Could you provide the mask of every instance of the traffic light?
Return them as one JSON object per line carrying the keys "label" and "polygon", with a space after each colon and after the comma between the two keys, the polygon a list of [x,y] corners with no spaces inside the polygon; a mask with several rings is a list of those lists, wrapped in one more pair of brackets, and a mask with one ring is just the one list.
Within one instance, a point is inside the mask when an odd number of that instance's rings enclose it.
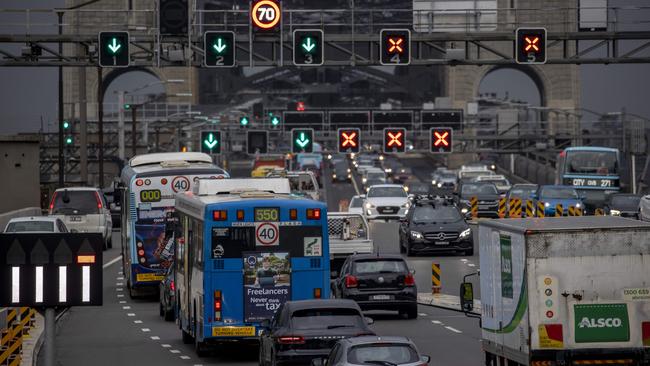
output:
{"label": "traffic light", "polygon": [[129,46],[129,32],[99,32],[99,67],[128,67],[130,63]]}
{"label": "traffic light", "polygon": [[453,152],[453,129],[448,127],[441,127],[437,128],[430,128],[430,149],[432,153],[449,153]]}
{"label": "traffic light", "polygon": [[360,128],[338,128],[338,153],[359,153],[360,149]]}
{"label": "traffic light", "polygon": [[516,58],[516,62],[520,64],[545,64],[547,59],[546,50],[547,32],[545,28],[518,28],[516,31],[516,48],[515,52]]}
{"label": "traffic light", "polygon": [[268,144],[269,136],[268,131],[247,131],[247,150],[248,154],[268,154]]}
{"label": "traffic light", "polygon": [[405,145],[406,147],[405,137],[406,133],[406,129],[402,128],[384,128],[383,133],[383,149],[384,153],[402,153],[406,150]]}
{"label": "traffic light", "polygon": [[221,131],[201,131],[201,152],[209,154],[220,154],[221,152],[222,141],[221,136]]}
{"label": "traffic light", "polygon": [[259,103],[259,102],[253,104],[253,115],[256,121],[260,121],[262,119],[263,115],[264,106],[263,103]]}
{"label": "traffic light", "polygon": [[72,128],[72,123],[68,120],[64,120],[62,124],[64,137],[64,144],[66,147],[70,147],[74,144],[74,140]]}
{"label": "traffic light", "polygon": [[270,122],[273,128],[274,127],[278,127],[280,123],[281,122],[279,117],[277,116],[272,115],[271,117],[270,115]]}
{"label": "traffic light", "polygon": [[188,28],[188,0],[159,0],[159,20],[160,34],[163,35],[187,36]]}
{"label": "traffic light", "polygon": [[406,29],[382,29],[380,33],[380,63],[383,65],[409,65],[411,60],[410,39],[410,30]]}
{"label": "traffic light", "polygon": [[248,117],[246,116],[242,116],[239,121],[240,125],[240,126],[244,127],[248,126],[249,122],[250,122]]}
{"label": "traffic light", "polygon": [[291,129],[292,143],[292,153],[313,153],[313,147],[314,129],[310,128],[306,128],[302,129]]}
{"label": "traffic light", "polygon": [[297,66],[321,66],[324,62],[324,34],[322,30],[316,29],[307,29],[303,30],[294,30],[293,35],[293,63]]}
{"label": "traffic light", "polygon": [[204,63],[206,67],[235,67],[235,34],[231,31],[206,31],[204,34]]}

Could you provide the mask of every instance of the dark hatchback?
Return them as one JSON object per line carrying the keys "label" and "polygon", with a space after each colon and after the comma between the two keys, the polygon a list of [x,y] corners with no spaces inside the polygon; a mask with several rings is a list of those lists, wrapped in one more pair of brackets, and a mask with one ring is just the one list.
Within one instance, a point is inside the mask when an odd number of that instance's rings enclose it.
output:
{"label": "dark hatchback", "polygon": [[498,218],[498,204],[500,197],[499,193],[496,187],[493,183],[483,182],[485,183],[476,182],[474,183],[465,183],[461,184],[458,191],[459,193],[459,205],[463,214],[469,214],[470,210],[471,210],[470,201],[473,197],[476,197],[478,201],[478,217],[489,217]]}
{"label": "dark hatchback", "polygon": [[351,182],[352,175],[351,170],[348,165],[347,162],[343,161],[333,165],[332,170],[332,183],[341,182]]}
{"label": "dark hatchback", "polygon": [[339,298],[355,300],[363,310],[393,310],[412,319],[417,317],[417,289],[413,275],[409,270],[407,263],[400,255],[393,255],[357,254],[349,256],[343,265],[339,275],[332,285],[332,293]]}
{"label": "dark hatchback", "polygon": [[639,219],[639,207],[641,196],[636,194],[614,193],[607,197],[604,208],[607,215],[616,216],[627,217],[635,219]]}
{"label": "dark hatchback", "polygon": [[333,299],[288,301],[279,308],[269,323],[265,322],[268,327],[262,333],[260,339],[260,347],[259,364],[264,366],[277,365],[309,365],[312,359],[326,357],[338,340],[365,335],[376,335],[366,324],[372,322],[363,316],[360,308],[354,301]]}
{"label": "dark hatchback", "polygon": [[441,200],[422,200],[416,202],[400,225],[400,251],[405,253],[409,256],[419,253],[449,251],[459,251],[466,255],[473,256],[473,239],[471,229],[458,209],[453,203]]}

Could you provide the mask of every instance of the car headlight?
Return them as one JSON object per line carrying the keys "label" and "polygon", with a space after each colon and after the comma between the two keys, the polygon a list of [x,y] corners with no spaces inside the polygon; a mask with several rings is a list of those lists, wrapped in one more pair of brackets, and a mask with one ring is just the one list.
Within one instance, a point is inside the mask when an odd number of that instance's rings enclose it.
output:
{"label": "car headlight", "polygon": [[437,181],[436,180],[432,180],[432,185],[436,185],[437,183]]}
{"label": "car headlight", "polygon": [[466,214],[468,211],[468,209],[466,208],[462,208],[461,211],[462,214]]}
{"label": "car headlight", "polygon": [[469,228],[465,230],[458,236],[462,239],[463,238],[469,237],[471,233],[471,228]]}
{"label": "car headlight", "polygon": [[442,183],[438,183],[437,186],[439,188],[443,187],[442,186]]}
{"label": "car headlight", "polygon": [[546,202],[544,204],[545,207],[550,207],[550,203]]}
{"label": "car headlight", "polygon": [[575,207],[577,208],[581,208],[582,206],[582,204],[580,203],[576,203]]}
{"label": "car headlight", "polygon": [[400,207],[404,208],[409,208],[410,206],[410,202],[407,202]]}
{"label": "car headlight", "polygon": [[372,215],[372,214],[371,210],[367,210],[366,213],[368,215]]}
{"label": "car headlight", "polygon": [[362,178],[362,183],[366,183],[367,182],[367,178]]}
{"label": "car headlight", "polygon": [[331,176],[335,179],[337,176],[338,175],[334,174]]}
{"label": "car headlight", "polygon": [[348,173],[351,173],[351,169],[349,167],[347,170]]}
{"label": "car headlight", "polygon": [[496,170],[496,166],[494,164],[490,166],[491,170]]}
{"label": "car headlight", "polygon": [[351,179],[352,177],[351,173],[350,175],[349,173],[347,176],[348,179]]}
{"label": "car headlight", "polygon": [[384,160],[384,156],[382,154],[379,158],[380,161],[383,161]]}
{"label": "car headlight", "polygon": [[423,239],[423,237],[422,233],[415,231],[410,231],[410,234],[413,239],[415,239],[419,240]]}
{"label": "car headlight", "polygon": [[622,213],[618,210],[611,209],[610,211],[610,215],[615,216],[620,216],[621,214]]}
{"label": "car headlight", "polygon": [[404,189],[407,193],[409,191],[409,187],[407,186],[405,186]]}
{"label": "car headlight", "polygon": [[386,168],[385,171],[387,173],[392,173],[392,169],[390,168]]}
{"label": "car headlight", "polygon": [[369,209],[376,207],[374,205],[370,203],[366,203],[365,206],[368,210]]}
{"label": "car headlight", "polygon": [[332,159],[332,155],[330,154],[328,154],[327,157],[328,160],[331,160]]}

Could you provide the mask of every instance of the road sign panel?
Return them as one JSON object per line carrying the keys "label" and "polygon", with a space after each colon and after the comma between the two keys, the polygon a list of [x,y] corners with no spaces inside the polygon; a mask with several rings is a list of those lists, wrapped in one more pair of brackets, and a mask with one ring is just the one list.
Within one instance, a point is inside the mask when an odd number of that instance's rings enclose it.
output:
{"label": "road sign panel", "polygon": [[319,66],[324,64],[324,34],[322,30],[318,29],[302,29],[293,31],[293,63],[297,66]]}
{"label": "road sign panel", "polygon": [[267,222],[261,223],[256,223],[256,231],[255,229],[256,237],[256,246],[275,246],[279,245],[279,231],[277,223]]}
{"label": "road sign panel", "polygon": [[547,33],[546,28],[518,28],[516,31],[516,43],[515,58],[517,63],[522,64],[545,64],[547,59],[546,52]]}
{"label": "road sign panel", "polygon": [[453,152],[453,129],[448,127],[441,127],[437,128],[430,128],[430,151],[433,153],[449,153]]}
{"label": "road sign panel", "polygon": [[221,136],[221,131],[201,131],[201,151],[208,154],[220,154],[221,152],[222,141]]}
{"label": "road sign panel", "polygon": [[402,128],[385,128],[383,131],[383,149],[384,153],[401,153],[405,152],[406,148],[406,129]]}
{"label": "road sign panel", "polygon": [[282,14],[281,11],[280,4],[273,0],[260,0],[252,3],[250,15],[253,26],[258,30],[267,31],[274,30],[279,25]]}
{"label": "road sign panel", "polygon": [[231,31],[206,31],[204,34],[204,65],[207,67],[234,67],[236,63],[236,56],[235,33]]}
{"label": "road sign panel", "polygon": [[406,29],[382,29],[380,32],[380,63],[383,65],[389,65],[393,66],[398,65],[409,65],[411,60],[410,30]]}
{"label": "road sign panel", "polygon": [[269,135],[268,131],[256,130],[247,131],[247,150],[248,154],[268,154],[268,147]]}
{"label": "road sign panel", "polygon": [[99,67],[128,67],[130,63],[129,44],[129,32],[100,32],[98,37],[99,53]]}
{"label": "road sign panel", "polygon": [[360,140],[360,136],[361,132],[359,128],[339,128],[338,131],[338,153],[358,153],[360,150],[361,141]]}
{"label": "road sign panel", "polygon": [[292,143],[292,153],[309,153],[313,152],[314,129],[308,128],[303,129],[291,129]]}

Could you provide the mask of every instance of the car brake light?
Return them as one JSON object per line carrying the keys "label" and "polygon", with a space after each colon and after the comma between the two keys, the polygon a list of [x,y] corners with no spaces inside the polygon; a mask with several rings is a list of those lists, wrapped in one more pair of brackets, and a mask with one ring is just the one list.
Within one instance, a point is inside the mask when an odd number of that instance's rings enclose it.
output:
{"label": "car brake light", "polygon": [[173,280],[171,280],[170,283],[170,289],[171,291],[175,291],[175,284]]}
{"label": "car brake light", "polygon": [[97,208],[100,209],[103,207],[101,199],[98,192],[94,192],[95,194],[95,196],[97,204]]}
{"label": "car brake light", "polygon": [[348,288],[354,288],[358,286],[358,281],[356,277],[351,275],[347,275],[345,278],[345,286]]}
{"label": "car brake light", "polygon": [[303,344],[305,343],[304,336],[291,335],[289,336],[282,336],[277,338],[279,343],[282,344]]}
{"label": "car brake light", "polygon": [[316,209],[307,209],[307,219],[314,220],[319,220],[321,217],[321,210],[318,208],[314,208]]}
{"label": "car brake light", "polygon": [[405,286],[409,286],[410,287],[415,285],[415,280],[413,275],[411,274],[409,274],[405,276],[404,283]]}
{"label": "car brake light", "polygon": [[59,192],[54,192],[52,196],[51,202],[49,208],[49,214],[52,214],[55,202],[56,197],[58,193]]}

